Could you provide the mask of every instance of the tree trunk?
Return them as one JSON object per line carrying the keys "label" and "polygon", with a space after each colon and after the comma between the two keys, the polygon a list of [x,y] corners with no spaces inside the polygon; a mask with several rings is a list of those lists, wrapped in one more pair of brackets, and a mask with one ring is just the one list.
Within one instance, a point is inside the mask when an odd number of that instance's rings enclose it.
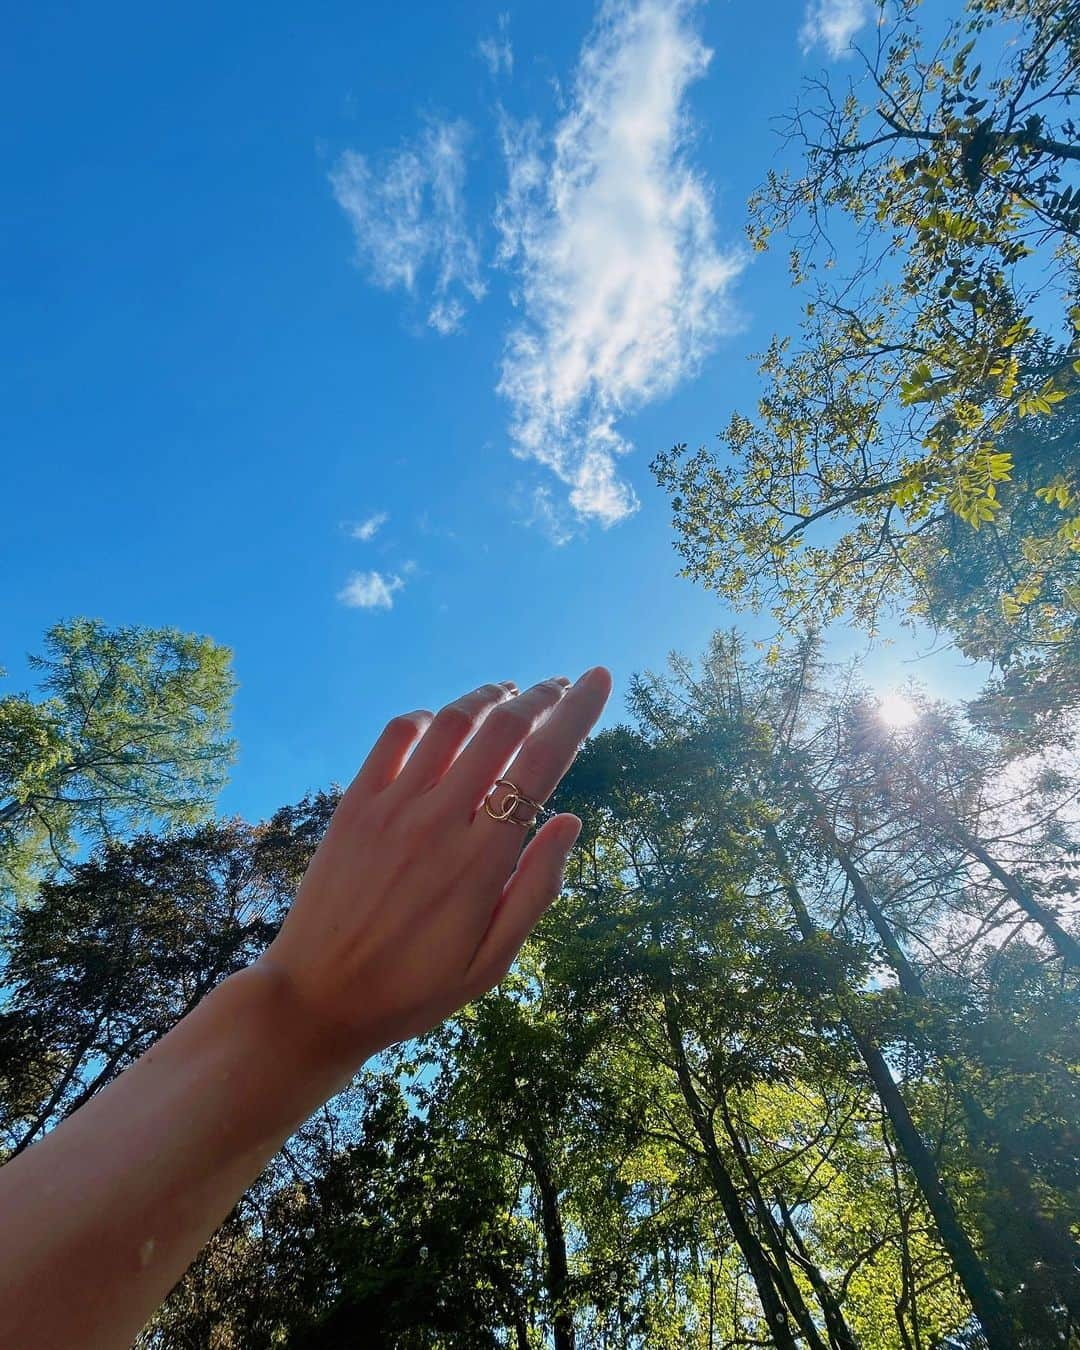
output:
{"label": "tree trunk", "polygon": [[921,1193],[933,1217],[943,1244],[949,1253],[991,1350],[1015,1350],[1016,1342],[1011,1319],[964,1230],[941,1181],[936,1164],[914,1124],[902,1095],[879,1048],[849,1021],[848,1026],[890,1120],[897,1142],[916,1178]]}
{"label": "tree trunk", "polygon": [[788,1251],[768,1204],[763,1195],[745,1150],[728,1112],[726,1102],[720,1104],[721,1115],[729,1141],[749,1190],[765,1241],[772,1254],[776,1269],[777,1282],[798,1326],[811,1350],[827,1350],[792,1271]]}
{"label": "tree trunk", "polygon": [[973,857],[978,860],[1002,887],[1018,907],[1040,927],[1069,965],[1080,968],[1080,942],[1065,930],[1055,916],[1044,906],[1039,903],[1022,880],[1002,867],[972,835],[957,822],[951,821],[944,826],[952,838]]}
{"label": "tree trunk", "polygon": [[840,1304],[816,1263],[812,1260],[789,1210],[781,1197],[777,1194],[777,1203],[782,1215],[785,1232],[790,1233],[798,1254],[798,1262],[814,1290],[826,1322],[831,1345],[837,1350],[859,1350],[859,1343],[847,1323]]}
{"label": "tree trunk", "polygon": [[524,1143],[541,1202],[541,1224],[545,1241],[547,1288],[552,1308],[552,1329],[554,1350],[575,1350],[575,1331],[569,1295],[569,1276],[565,1236],[558,1199],[558,1192],[544,1143],[539,1134],[530,1132]]}
{"label": "tree trunk", "polygon": [[[1017,1220],[1026,1230],[1031,1244],[1054,1274],[1058,1294],[1075,1317],[1080,1307],[1080,1292],[1077,1288],[1077,1272],[1080,1250],[1066,1233],[1057,1231],[1044,1215],[1037,1196],[1032,1190],[1029,1172],[1007,1137],[998,1128],[974,1096],[965,1088],[960,1071],[946,1051],[934,1046],[946,1078],[956,1090],[967,1118],[968,1134],[973,1146],[997,1167],[1015,1203]],[[804,798],[818,809],[817,825],[830,850],[847,877],[856,900],[873,925],[906,996],[932,1011],[936,1006],[917,971],[910,965],[887,918],[874,900],[867,883],[849,851],[822,812],[811,787],[803,783]],[[783,847],[773,827],[768,825],[765,832],[775,856],[783,857]],[[1001,1269],[1010,1269],[1015,1263],[1007,1252],[999,1257]]]}
{"label": "tree trunk", "polygon": [[770,1333],[778,1350],[797,1350],[797,1341],[790,1327],[788,1313],[777,1286],[775,1273],[761,1244],[750,1228],[736,1188],[719,1148],[711,1123],[692,1082],[674,1002],[669,992],[664,994],[664,1014],[668,1040],[674,1056],[679,1084],[705,1154],[711,1180],[733,1234],[750,1271]]}
{"label": "tree trunk", "polygon": [[[877,1044],[859,1028],[847,1007],[851,991],[838,985],[835,990],[844,1020],[888,1116],[898,1144],[914,1174],[921,1193],[984,1332],[990,1350],[1015,1350],[1016,1342],[1011,1319],[964,1230],[941,1181],[936,1164],[917,1129],[901,1093]],[[788,869],[787,859],[777,835],[772,831],[781,879],[803,938],[809,942],[820,935]]]}
{"label": "tree trunk", "polygon": [[804,783],[801,788],[803,797],[815,812],[817,828],[833,857],[840,866],[849,882],[857,903],[870,920],[896,974],[903,993],[913,997],[924,997],[921,979],[910,964],[900,944],[846,847],[827,818],[812,788]]}

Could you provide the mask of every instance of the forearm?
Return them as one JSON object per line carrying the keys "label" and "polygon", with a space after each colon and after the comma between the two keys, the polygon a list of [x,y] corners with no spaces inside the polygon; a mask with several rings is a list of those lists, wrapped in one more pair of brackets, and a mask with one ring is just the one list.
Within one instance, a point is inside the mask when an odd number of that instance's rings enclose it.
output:
{"label": "forearm", "polygon": [[255,967],[225,981],[116,1081],[28,1151],[0,1170],[0,1344],[28,1350],[127,1347],[240,1197],[285,1140],[314,1109],[343,1086],[357,1065],[314,1044],[307,1022],[290,1009],[287,988],[272,970]]}

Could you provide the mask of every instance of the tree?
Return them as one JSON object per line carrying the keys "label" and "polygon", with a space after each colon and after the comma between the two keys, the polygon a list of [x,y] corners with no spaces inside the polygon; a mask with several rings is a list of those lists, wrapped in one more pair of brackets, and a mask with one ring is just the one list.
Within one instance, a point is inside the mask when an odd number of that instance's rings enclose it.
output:
{"label": "tree", "polygon": [[34,867],[69,861],[78,842],[110,839],[154,822],[166,826],[190,825],[205,817],[223,781],[235,748],[226,735],[235,683],[230,671],[230,653],[207,638],[184,634],[174,629],[106,628],[100,621],[81,619],[55,625],[45,636],[45,655],[29,658],[39,677],[40,698],[19,694],[0,698],[0,888],[20,888]]}
{"label": "tree", "polygon": [[[812,640],[765,661],[749,661],[739,640],[719,634],[700,664],[674,660],[671,676],[637,678],[629,702],[637,725],[608,729],[585,746],[557,795],[586,822],[563,889],[501,986],[421,1040],[394,1048],[298,1130],[230,1215],[140,1338],[147,1350],[376,1346],[416,1349],[709,1350],[752,1343],[810,1350],[978,1345],[1025,1350],[1070,1343],[1080,1325],[1077,1042],[1080,977],[1060,939],[1075,936],[1076,770],[1067,747],[1019,761],[961,709],[911,694],[919,717],[906,731],[884,726],[856,668],[827,667]],[[0,1022],[0,1144],[14,1152],[87,1099],[223,975],[256,956],[273,934],[335,805],[336,795],[319,793],[255,826],[229,821],[104,843],[7,918],[10,959]]]}
{"label": "tree", "polygon": [[518,1213],[519,1167],[496,1150],[479,1146],[439,1112],[417,1109],[417,1079],[392,1061],[364,1072],[345,1095],[305,1125],[306,1134],[243,1200],[143,1334],[139,1345],[268,1347],[283,1343],[312,1350],[360,1345],[411,1350],[468,1350],[510,1344],[529,1350],[539,1279],[534,1228]]}
{"label": "tree", "polygon": [[[722,436],[726,458],[680,446],[654,461],[659,482],[670,491],[685,571],[738,604],[769,605],[784,628],[793,632],[846,613],[873,632],[897,599],[915,617],[952,632],[964,653],[1028,674],[1053,673],[1028,711],[1076,700],[1075,666],[1080,645],[1080,480],[1077,476],[1077,391],[1080,387],[1080,185],[1074,185],[1080,150],[1072,109],[1080,87],[1080,4],[1075,0],[972,0],[935,46],[917,26],[918,0],[883,9],[862,81],[845,93],[816,80],[787,128],[803,160],[795,173],[772,173],[751,204],[750,237],[763,249],[778,235],[791,239],[793,280],[810,288],[799,343],[774,338],[762,363],[763,390],[756,419],[736,412]],[[1023,682],[1005,680],[996,693],[1023,692]]]}
{"label": "tree", "polygon": [[642,1309],[633,1249],[637,1226],[625,1182],[641,1138],[639,1120],[644,1086],[640,1066],[627,1064],[606,1002],[581,996],[581,990],[546,975],[545,948],[537,944],[522,958],[514,975],[426,1043],[426,1058],[439,1069],[425,1097],[434,1120],[452,1128],[475,1149],[493,1154],[514,1168],[519,1189],[518,1211],[536,1234],[537,1286],[529,1312],[560,1350],[575,1350],[587,1330],[616,1325],[625,1337],[631,1322],[661,1321],[648,1306]]}
{"label": "tree", "polygon": [[416,1114],[398,1085],[387,1079],[366,1109],[360,1139],[331,1163],[311,1188],[314,1204],[302,1206],[298,1224],[315,1230],[307,1241],[283,1234],[282,1254],[300,1239],[300,1268],[315,1298],[305,1297],[311,1327],[290,1342],[309,1350],[360,1344],[389,1347],[496,1347],[498,1329],[510,1327],[519,1345],[526,1346],[526,1269],[532,1246],[522,1225],[511,1214],[514,1203],[513,1173],[502,1160],[462,1139],[437,1118]]}
{"label": "tree", "polygon": [[[567,778],[568,800],[597,830],[600,857],[610,859],[611,878],[598,884],[596,858],[583,855],[571,889],[582,891],[583,929],[579,943],[588,974],[582,979],[595,998],[617,989],[625,1025],[635,1028],[639,1056],[657,1057],[672,1076],[677,1105],[664,1101],[665,1133],[683,1141],[688,1155],[700,1159],[700,1185],[712,1191],[742,1262],[730,1274],[749,1277],[757,1295],[757,1310],[731,1299],[732,1337],[767,1337],[770,1344],[823,1344],[820,1317],[830,1346],[850,1346],[863,1309],[843,1306],[824,1272],[837,1263],[835,1238],[815,1260],[817,1207],[826,1188],[816,1180],[840,1145],[828,1125],[814,1138],[817,1117],[807,1122],[811,1141],[793,1140],[777,1099],[798,1098],[804,1121],[807,1102],[821,1102],[821,1084],[851,1086],[850,1056],[820,1000],[833,992],[819,965],[839,971],[860,963],[859,953],[835,943],[829,953],[811,932],[811,951],[804,950],[790,908],[752,839],[764,823],[757,791],[732,769],[735,747],[753,739],[744,725],[722,746],[690,730],[670,702],[662,712],[654,703],[644,739],[622,730],[597,736]],[[844,1289],[887,1242],[878,1233],[853,1251]],[[942,1331],[961,1324],[965,1312],[955,1301],[933,1312],[924,1300],[922,1315],[943,1317]],[[738,1121],[755,1118],[762,1158],[744,1144]],[[920,1242],[920,1259],[941,1260],[935,1243]],[[887,1304],[890,1284],[879,1279],[880,1297]],[[790,1191],[776,1191],[782,1168]],[[892,1081],[875,1051],[881,1079]],[[774,1113],[760,1109],[768,1097]]]}
{"label": "tree", "polygon": [[263,827],[250,827],[238,821],[209,824],[164,836],[141,834],[129,841],[104,843],[88,861],[74,865],[65,879],[43,881],[35,904],[17,909],[8,923],[4,997],[0,1010],[0,1150],[13,1157],[99,1090],[194,1006],[220,979],[255,960],[273,936],[298,884],[313,836],[325,829],[335,798],[319,793],[295,807],[281,810]]}
{"label": "tree", "polygon": [[[1060,939],[1076,940],[1041,910],[1025,883],[1024,904],[991,872],[984,880],[969,871],[1002,838],[1028,857],[1027,871],[1037,872],[1030,845],[1041,840],[1046,882],[1056,854],[1068,851],[1069,784],[1041,783],[1026,844],[1016,799],[1009,801],[1008,829],[996,821],[987,799],[1000,764],[984,744],[966,742],[956,717],[930,716],[904,739],[917,764],[903,765],[903,749],[882,728],[857,683],[819,667],[812,642],[776,665],[747,666],[735,640],[716,640],[699,677],[681,667],[674,692],[658,679],[639,683],[638,706],[647,724],[669,735],[711,734],[729,783],[748,782],[770,805],[774,819],[761,829],[760,857],[772,857],[810,955],[839,936],[864,946],[895,977],[897,990],[860,991],[824,966],[839,1012],[884,1106],[902,1158],[909,1164],[991,1343],[1010,1345],[1013,1334],[994,1289],[1006,1290],[1012,1318],[1034,1345],[1055,1341],[1080,1314],[1080,1251],[1069,1231],[1077,1197],[1052,1160],[1076,1147],[1071,1127],[1060,1123],[1045,1163],[1028,1147],[1014,1134],[1026,1092],[1035,1120],[1069,1118],[1074,1091],[1054,1043],[1056,1023],[1076,1028],[1076,976],[1066,967],[1044,1027],[1007,1070],[1013,1081],[1029,1080],[1000,1117],[976,1095],[987,1086],[988,1037],[969,1034],[980,1024],[994,1038],[996,1071],[1005,1078],[1004,1048],[1020,1046],[998,997],[969,983],[977,961],[990,973],[998,966],[998,943],[1015,939],[1006,908],[1010,901],[1045,929],[1051,958]],[[956,1005],[957,983],[934,959],[952,912],[976,930],[964,934],[963,1002]],[[973,1205],[973,1186],[949,1181],[974,1166],[983,1200]],[[1029,1054],[1036,1044],[1046,1047],[1046,1059],[1034,1066]],[[906,1083],[895,1079],[900,1054],[909,1064]],[[974,1010],[984,997],[995,1007],[992,1019]]]}

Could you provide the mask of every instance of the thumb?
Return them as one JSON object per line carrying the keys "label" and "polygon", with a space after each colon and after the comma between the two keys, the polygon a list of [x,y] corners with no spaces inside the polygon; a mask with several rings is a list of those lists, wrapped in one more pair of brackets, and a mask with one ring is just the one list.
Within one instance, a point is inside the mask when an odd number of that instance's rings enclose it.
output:
{"label": "thumb", "polygon": [[559,893],[567,860],[582,828],[582,820],[571,814],[560,814],[545,823],[525,848],[493,911],[492,917],[466,972],[466,981],[477,988],[476,996],[494,986],[506,973],[530,932]]}

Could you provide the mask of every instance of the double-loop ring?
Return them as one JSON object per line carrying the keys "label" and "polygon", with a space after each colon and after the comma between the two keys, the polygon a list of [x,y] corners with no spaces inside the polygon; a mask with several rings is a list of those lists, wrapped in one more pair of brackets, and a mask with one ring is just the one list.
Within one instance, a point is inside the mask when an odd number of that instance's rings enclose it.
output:
{"label": "double-loop ring", "polygon": [[[535,823],[537,816],[542,809],[541,804],[527,797],[509,780],[499,779],[484,801],[484,809],[490,817],[496,820],[508,820],[528,830]],[[528,819],[523,819],[515,813],[520,805],[532,809],[533,813]],[[496,798],[500,796],[501,789],[501,801],[496,802]]]}

